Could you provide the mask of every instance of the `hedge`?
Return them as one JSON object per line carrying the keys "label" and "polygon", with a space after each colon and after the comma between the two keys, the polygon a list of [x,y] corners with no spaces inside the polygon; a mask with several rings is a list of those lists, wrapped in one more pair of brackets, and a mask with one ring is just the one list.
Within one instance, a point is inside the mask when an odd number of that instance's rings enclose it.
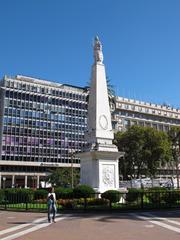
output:
{"label": "hedge", "polygon": [[37,189],[39,190],[35,190],[34,193],[34,200],[42,199],[46,199],[48,194],[48,190],[42,189]]}
{"label": "hedge", "polygon": [[73,189],[69,188],[65,188],[59,187],[60,188],[56,188],[55,191],[56,195],[56,199],[72,199],[73,197]]}
{"label": "hedge", "polygon": [[33,190],[29,189],[20,189],[13,188],[9,189],[5,189],[5,200],[9,203],[20,203],[31,202],[33,200],[33,196],[34,194]]}
{"label": "hedge", "polygon": [[139,202],[141,197],[141,193],[145,191],[142,189],[130,188],[132,189],[128,189],[128,193],[127,191],[125,198],[126,202],[131,203],[135,202]]}
{"label": "hedge", "polygon": [[111,203],[115,203],[120,201],[120,198],[122,194],[120,192],[116,190],[107,190],[109,191],[105,191],[105,192],[101,194],[101,198],[103,198],[109,200]]}
{"label": "hedge", "polygon": [[73,194],[74,198],[86,198],[95,197],[95,190],[91,187],[87,185],[82,185],[75,187],[73,190]]}

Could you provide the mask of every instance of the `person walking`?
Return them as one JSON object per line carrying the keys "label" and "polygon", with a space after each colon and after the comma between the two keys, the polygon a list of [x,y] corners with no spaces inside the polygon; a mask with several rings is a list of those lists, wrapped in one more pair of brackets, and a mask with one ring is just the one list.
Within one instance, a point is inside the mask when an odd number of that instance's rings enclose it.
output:
{"label": "person walking", "polygon": [[54,191],[54,188],[52,187],[49,192],[47,197],[48,213],[48,221],[50,224],[51,220],[51,212],[52,214],[52,219],[55,224],[55,219],[57,210],[56,205],[56,195]]}

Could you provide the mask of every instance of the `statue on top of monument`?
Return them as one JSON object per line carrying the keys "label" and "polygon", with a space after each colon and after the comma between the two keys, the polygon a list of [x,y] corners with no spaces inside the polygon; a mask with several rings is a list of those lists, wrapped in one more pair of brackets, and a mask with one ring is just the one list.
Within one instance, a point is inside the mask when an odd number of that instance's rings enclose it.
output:
{"label": "statue on top of monument", "polygon": [[96,64],[96,62],[103,63],[103,59],[102,46],[101,42],[99,40],[98,36],[96,36],[94,42],[94,59]]}

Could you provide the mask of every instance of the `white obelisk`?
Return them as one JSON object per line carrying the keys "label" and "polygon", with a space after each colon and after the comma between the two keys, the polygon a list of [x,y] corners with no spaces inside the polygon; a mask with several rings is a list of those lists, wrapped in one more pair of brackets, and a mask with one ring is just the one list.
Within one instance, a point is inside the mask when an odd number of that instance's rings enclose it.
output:
{"label": "white obelisk", "polygon": [[99,37],[95,37],[94,46],[94,63],[92,67],[91,85],[90,88],[88,110],[88,120],[87,118],[88,129],[87,133],[85,137],[88,145],[87,149],[85,151],[78,154],[81,160],[81,184],[86,184],[91,186],[97,191],[102,193],[107,190],[114,189],[119,189],[119,181],[118,160],[121,154],[118,150],[116,146],[111,143],[114,138],[112,127],[107,87],[105,68],[103,61],[102,45],[98,38]]}

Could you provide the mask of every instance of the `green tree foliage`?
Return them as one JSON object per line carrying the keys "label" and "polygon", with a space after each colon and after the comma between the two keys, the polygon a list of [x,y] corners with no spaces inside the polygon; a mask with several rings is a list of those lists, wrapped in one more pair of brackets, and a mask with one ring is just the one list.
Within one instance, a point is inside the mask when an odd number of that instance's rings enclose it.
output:
{"label": "green tree foliage", "polygon": [[58,199],[72,199],[73,197],[73,189],[71,188],[67,188],[59,187],[55,189],[56,197]]}
{"label": "green tree foliage", "polygon": [[5,192],[6,200],[9,203],[20,203],[31,202],[33,200],[34,192],[32,189],[25,189],[21,188],[23,189],[17,188],[6,188],[4,192]]}
{"label": "green tree foliage", "polygon": [[87,185],[80,185],[78,186],[73,189],[73,193],[75,198],[88,198],[93,197],[91,198],[95,197],[95,191],[91,186]]}
{"label": "green tree foliage", "polygon": [[123,179],[128,179],[128,175],[133,178],[137,177],[135,175],[135,169],[137,169],[136,173],[138,178],[140,171],[140,170],[144,168],[144,164],[141,157],[143,144],[144,144],[143,133],[143,129],[138,127],[131,127],[133,128],[129,128],[129,130],[123,133],[122,132],[118,132],[115,136],[116,143],[118,147],[119,151],[121,151],[125,152],[125,154],[123,158],[121,158],[120,163],[120,171],[123,176]]}
{"label": "green tree foliage", "polygon": [[177,142],[180,143],[180,126],[174,126],[172,127],[171,127],[170,131],[168,133],[169,137],[172,142],[173,145],[176,141]]}
{"label": "green tree foliage", "polygon": [[109,77],[106,77],[107,87],[109,99],[111,99],[116,95],[115,92],[114,86],[111,84],[111,79],[110,81]]}
{"label": "green tree foliage", "polygon": [[180,127],[178,126],[173,126],[168,133],[170,141],[171,141],[172,157],[173,155],[172,160],[172,166],[176,168],[177,185],[177,189],[178,188],[180,187],[179,184],[179,172],[180,156]]}
{"label": "green tree foliage", "polygon": [[35,200],[40,199],[46,199],[48,194],[48,191],[44,189],[38,189],[34,191],[34,198]]}
{"label": "green tree foliage", "polygon": [[[116,94],[115,93],[114,87],[111,83],[111,79],[110,81],[109,77],[106,77],[106,81],[107,85],[108,96],[110,104],[112,103],[113,105],[115,102],[115,100],[114,99]],[[88,82],[86,87],[84,88],[84,92],[87,93],[88,93],[87,98],[87,102],[89,102],[89,95],[90,87],[91,83],[89,82]]]}
{"label": "green tree foliage", "polygon": [[122,194],[120,192],[116,190],[109,190],[105,191],[105,192],[101,194],[101,198],[108,199],[111,203],[115,203],[120,201],[120,198]]}
{"label": "green tree foliage", "polygon": [[124,157],[120,161],[120,172],[123,176],[124,179],[128,179],[129,177],[134,178],[138,178],[143,174],[147,176],[153,177],[157,172],[159,167],[163,166],[172,158],[171,151],[171,144],[169,140],[168,135],[164,132],[158,131],[150,127],[132,126],[125,132],[118,132],[115,136],[115,143],[118,147],[119,151],[125,152]]}
{"label": "green tree foliage", "polygon": [[[63,167],[65,168],[61,167],[63,168],[57,168],[56,170],[52,171],[50,175],[48,176],[47,180],[54,185],[61,187],[66,187],[71,186],[72,178],[72,169],[67,167],[68,168]],[[74,186],[75,186],[79,184],[80,176],[80,170],[76,168],[73,168],[73,178]]]}

